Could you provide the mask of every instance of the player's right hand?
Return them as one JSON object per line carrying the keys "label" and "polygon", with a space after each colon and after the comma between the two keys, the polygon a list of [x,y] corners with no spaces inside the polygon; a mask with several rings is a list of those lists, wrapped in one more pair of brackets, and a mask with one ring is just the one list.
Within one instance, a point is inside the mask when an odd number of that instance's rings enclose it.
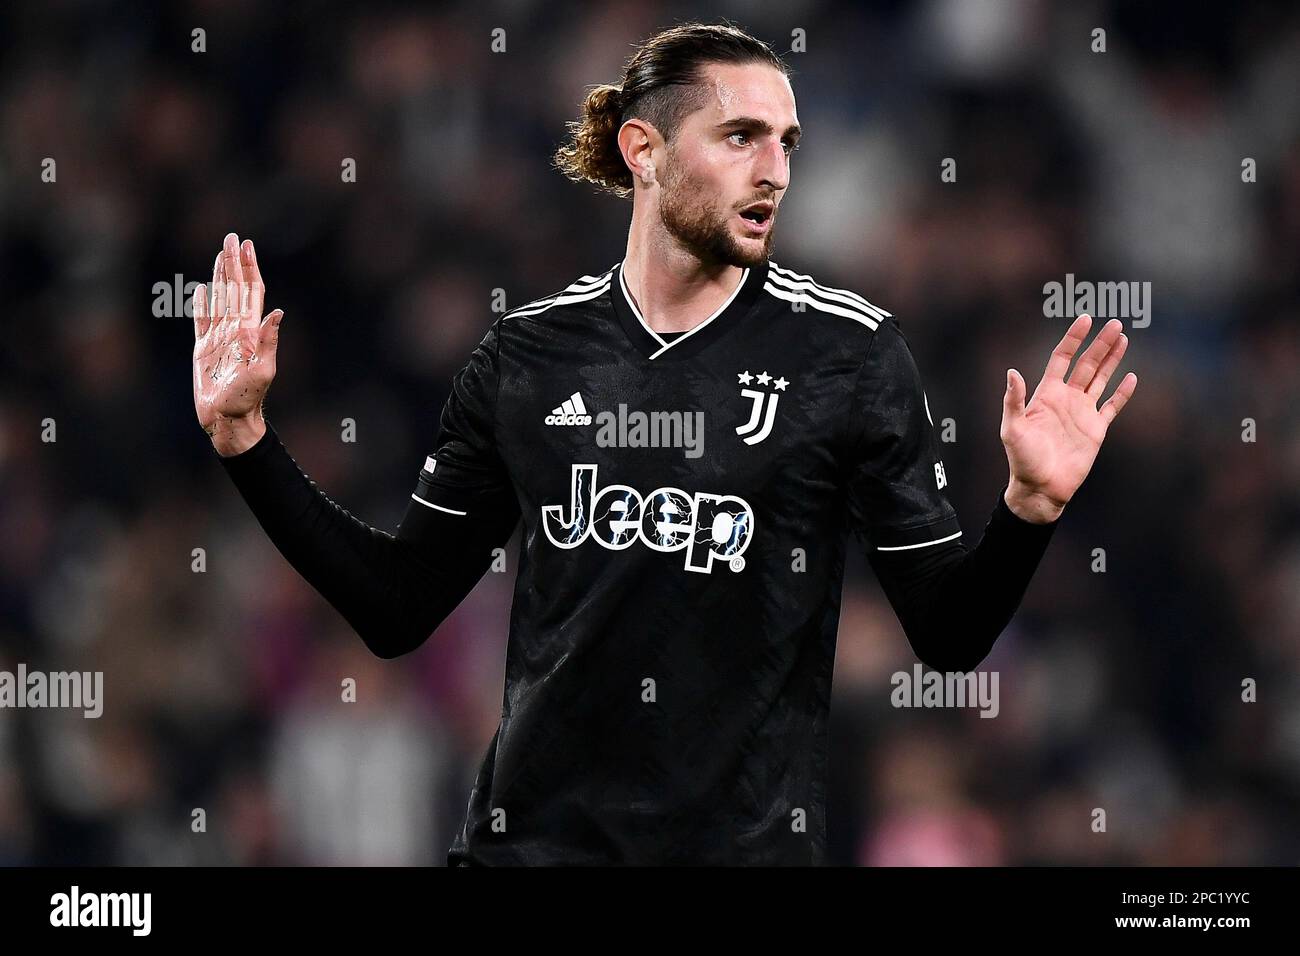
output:
{"label": "player's right hand", "polygon": [[207,288],[199,284],[193,295],[195,342],[193,357],[193,387],[195,408],[199,423],[215,442],[225,442],[228,454],[243,450],[230,445],[264,430],[260,407],[276,371],[276,352],[283,311],[278,309],[261,318],[265,290],[251,239],[240,244],[237,234],[229,233],[215,261],[211,286],[213,293],[210,305]]}

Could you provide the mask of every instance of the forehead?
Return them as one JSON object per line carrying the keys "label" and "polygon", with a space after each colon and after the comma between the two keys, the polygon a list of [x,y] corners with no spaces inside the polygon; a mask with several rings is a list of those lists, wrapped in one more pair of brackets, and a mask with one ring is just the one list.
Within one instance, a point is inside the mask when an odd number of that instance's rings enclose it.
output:
{"label": "forehead", "polygon": [[775,68],[765,64],[752,63],[748,64],[707,64],[703,69],[708,94],[701,109],[697,110],[690,118],[694,122],[709,124],[721,122],[731,117],[750,116],[767,120],[775,126],[784,126],[797,122],[795,98],[787,77]]}

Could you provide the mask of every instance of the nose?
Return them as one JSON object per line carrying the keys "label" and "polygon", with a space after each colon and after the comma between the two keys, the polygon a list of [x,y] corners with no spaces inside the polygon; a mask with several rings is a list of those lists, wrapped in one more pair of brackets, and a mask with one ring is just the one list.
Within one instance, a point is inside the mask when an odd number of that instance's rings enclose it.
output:
{"label": "nose", "polygon": [[789,176],[788,161],[783,143],[779,141],[772,141],[756,152],[754,174],[756,186],[764,186],[775,191],[783,190],[788,186]]}

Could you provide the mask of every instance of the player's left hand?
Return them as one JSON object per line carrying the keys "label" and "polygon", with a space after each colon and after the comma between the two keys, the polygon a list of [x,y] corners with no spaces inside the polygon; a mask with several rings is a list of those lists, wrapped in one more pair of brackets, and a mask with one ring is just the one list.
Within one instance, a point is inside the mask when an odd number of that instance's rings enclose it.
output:
{"label": "player's left hand", "polygon": [[1092,318],[1085,313],[1077,318],[1052,353],[1043,376],[1026,407],[1026,383],[1017,370],[1009,368],[1000,433],[1010,466],[1010,479],[1004,497],[1012,512],[1033,523],[1054,522],[1090,471],[1108,429],[1135,391],[1138,376],[1129,371],[1104,404],[1097,405],[1129,342],[1117,318],[1106,323],[1066,378],[1070,363],[1091,328]]}

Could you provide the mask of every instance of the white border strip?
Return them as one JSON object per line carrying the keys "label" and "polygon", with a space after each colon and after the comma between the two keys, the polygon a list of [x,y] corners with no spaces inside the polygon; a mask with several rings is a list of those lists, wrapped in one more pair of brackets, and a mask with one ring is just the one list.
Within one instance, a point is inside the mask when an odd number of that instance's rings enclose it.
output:
{"label": "white border strip", "polygon": [[637,306],[633,301],[626,284],[623,269],[624,262],[619,265],[620,285],[627,303],[642,326],[662,347],[650,355],[648,359],[654,359],[673,346],[687,339],[693,334],[706,326],[726,310],[744,287],[750,274],[750,268],[745,268],[736,287],[718,309],[706,319],[669,342],[665,342],[654,330],[649,327]]}
{"label": "white border strip", "polygon": [[452,514],[464,516],[468,512],[451,509],[425,501],[417,496],[416,494],[412,493],[411,498],[417,502],[429,508],[434,509]]}
{"label": "white border strip", "polygon": [[949,541],[961,536],[963,532],[960,531],[943,538],[931,541],[902,546],[898,546],[878,547],[877,550],[884,551],[896,551],[907,550],[931,546],[940,543]]}

